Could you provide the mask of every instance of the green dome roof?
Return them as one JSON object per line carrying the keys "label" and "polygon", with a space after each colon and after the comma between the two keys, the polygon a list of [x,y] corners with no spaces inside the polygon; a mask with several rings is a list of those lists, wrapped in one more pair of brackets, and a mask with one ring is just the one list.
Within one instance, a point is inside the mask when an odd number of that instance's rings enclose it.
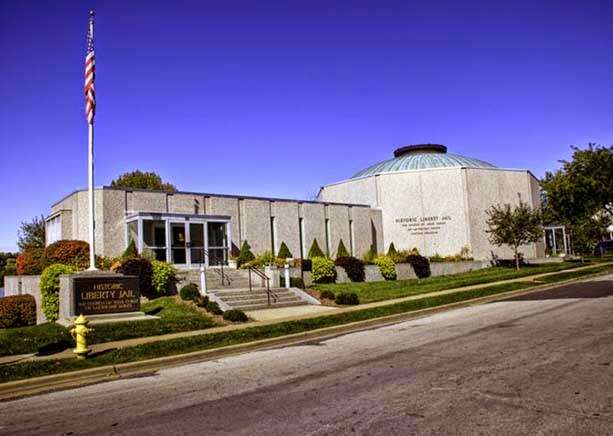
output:
{"label": "green dome roof", "polygon": [[495,166],[487,162],[477,159],[447,152],[447,147],[437,144],[419,144],[401,147],[394,151],[394,158],[378,163],[356,173],[352,178],[357,178],[370,176],[378,174],[410,170],[416,170],[438,168],[465,167],[466,168],[496,168]]}

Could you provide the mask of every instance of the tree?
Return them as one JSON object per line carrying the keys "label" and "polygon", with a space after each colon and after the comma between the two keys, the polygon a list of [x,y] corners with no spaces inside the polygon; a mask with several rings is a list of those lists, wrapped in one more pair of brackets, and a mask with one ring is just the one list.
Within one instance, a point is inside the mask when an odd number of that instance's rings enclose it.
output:
{"label": "tree", "polygon": [[338,247],[336,252],[336,256],[337,258],[342,257],[346,257],[350,256],[350,255],[344,244],[342,239],[340,239]]}
{"label": "tree", "polygon": [[395,247],[393,242],[391,242],[388,251],[387,256],[393,257],[394,256],[398,253]]}
{"label": "tree", "polygon": [[125,173],[120,176],[111,182],[111,187],[119,187],[139,189],[162,191],[173,193],[177,191],[176,187],[170,183],[164,182],[160,176],[154,172],[143,172],[139,170],[136,170],[131,172]]}
{"label": "tree", "polygon": [[293,256],[291,252],[285,243],[286,242],[282,242],[280,247],[278,253],[277,257],[282,259],[293,258]]}
{"label": "tree", "polygon": [[507,245],[513,249],[515,259],[516,267],[519,271],[520,266],[519,261],[519,247],[526,244],[536,242],[542,239],[543,235],[542,220],[542,213],[538,210],[534,210],[520,199],[519,205],[513,207],[509,204],[491,206],[486,212],[488,218],[486,222],[488,228],[486,231],[489,235],[490,242],[498,246]]}
{"label": "tree", "polygon": [[316,238],[315,237],[308,253],[308,259],[312,259],[316,257],[326,257],[320,248]]}
{"label": "tree", "polygon": [[238,267],[255,259],[255,255],[251,252],[251,248],[247,241],[245,240],[242,245],[237,258],[237,265]]}
{"label": "tree", "polygon": [[21,252],[27,251],[33,249],[44,249],[46,244],[45,231],[46,227],[44,218],[42,215],[39,217],[34,217],[31,222],[22,222],[18,234],[18,239],[17,243],[18,247]]}
{"label": "tree", "polygon": [[613,216],[613,147],[604,147],[590,143],[585,150],[572,146],[573,152],[571,161],[561,161],[563,167],[555,172],[547,172],[541,184],[543,190],[542,197],[544,222],[550,224],[564,224],[569,228],[574,248],[581,252],[590,251],[589,247],[594,245],[602,232],[594,227],[603,226],[602,231],[610,224]]}

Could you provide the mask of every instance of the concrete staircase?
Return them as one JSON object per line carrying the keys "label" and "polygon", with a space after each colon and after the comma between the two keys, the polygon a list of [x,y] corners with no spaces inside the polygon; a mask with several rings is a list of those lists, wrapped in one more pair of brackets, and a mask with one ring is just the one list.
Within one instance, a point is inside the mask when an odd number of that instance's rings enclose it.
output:
{"label": "concrete staircase", "polygon": [[247,288],[235,288],[233,289],[220,289],[208,291],[214,299],[218,299],[233,309],[238,309],[246,311],[251,310],[307,305],[309,302],[302,298],[293,291],[285,288],[277,288],[271,289],[270,306],[268,304],[268,296],[265,288],[253,288],[251,291]]}
{"label": "concrete staircase", "polygon": [[[207,268],[206,273],[208,293],[212,300],[217,301],[223,310],[231,309],[250,310],[306,305],[319,303],[299,289],[271,288],[270,305],[265,286],[266,282],[256,274],[252,272],[252,290],[249,289],[249,270],[223,268],[224,277],[222,282],[221,270],[216,268]],[[177,288],[180,289],[185,283],[194,283],[200,285],[200,271],[197,269],[179,270],[177,275],[178,281]]]}

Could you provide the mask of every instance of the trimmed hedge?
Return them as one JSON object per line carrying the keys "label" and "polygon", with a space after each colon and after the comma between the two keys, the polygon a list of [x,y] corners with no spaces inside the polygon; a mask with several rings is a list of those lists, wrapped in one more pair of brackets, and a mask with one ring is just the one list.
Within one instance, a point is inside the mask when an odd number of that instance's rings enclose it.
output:
{"label": "trimmed hedge", "polygon": [[17,295],[0,298],[0,328],[10,328],[30,326],[36,324],[36,304],[33,296],[26,294],[24,295]]}
{"label": "trimmed hedge", "polygon": [[381,274],[385,280],[397,280],[397,273],[396,269],[395,264],[391,257],[382,255],[375,258],[374,262],[379,268]]}
{"label": "trimmed hedge", "polygon": [[287,246],[285,242],[282,242],[280,247],[278,253],[277,257],[282,259],[293,258],[293,256],[291,252]]}
{"label": "trimmed hedge", "polygon": [[308,258],[312,260],[313,259],[319,257],[325,257],[324,253],[323,252],[319,246],[317,239],[315,238],[312,243],[312,244],[308,253]]}
{"label": "trimmed hedge", "polygon": [[75,273],[77,268],[71,265],[60,264],[59,263],[48,266],[42,273],[40,280],[40,288],[42,300],[42,311],[48,321],[53,322],[57,320],[59,316],[59,292],[60,288],[59,279],[60,275]]}
{"label": "trimmed hedge", "polygon": [[343,267],[349,278],[353,282],[363,282],[365,279],[365,272],[364,263],[360,260],[354,257],[350,256],[344,257],[338,257],[335,261],[335,265]]}
{"label": "trimmed hedge", "polygon": [[228,321],[235,322],[244,322],[248,321],[248,318],[246,314],[241,310],[236,309],[232,309],[223,313],[223,319]]}
{"label": "trimmed hedge", "polygon": [[47,264],[61,264],[72,265],[79,269],[86,269],[89,265],[89,245],[86,241],[76,240],[59,240],[46,247],[45,252],[45,256]]}
{"label": "trimmed hedge", "polygon": [[208,301],[207,305],[206,306],[206,310],[211,313],[217,315],[222,315],[223,313],[218,303],[214,301]]}
{"label": "trimmed hedge", "polygon": [[251,252],[251,248],[247,241],[244,241],[240,249],[239,254],[237,258],[237,266],[240,267],[244,264],[252,261],[256,259],[255,258],[254,254]]}
{"label": "trimmed hedge", "polygon": [[316,257],[312,259],[312,271],[311,276],[314,283],[334,283],[336,280],[336,270],[335,265],[333,261],[324,257]]}
{"label": "trimmed hedge", "polygon": [[209,298],[208,296],[204,296],[200,294],[193,299],[195,300],[193,300],[196,305],[201,308],[206,308],[209,302]]}
{"label": "trimmed hedge", "polygon": [[152,279],[153,271],[151,261],[142,257],[131,257],[129,258],[121,258],[117,263],[112,266],[113,271],[121,274],[137,276],[139,279],[140,294],[148,298],[154,298],[158,296],[152,284]]}
{"label": "trimmed hedge", "polygon": [[353,293],[342,292],[338,294],[337,294],[335,299],[335,303],[339,305],[358,305],[359,303],[359,298],[357,294]]}
{"label": "trimmed hedge", "polygon": [[192,301],[196,299],[200,294],[199,292],[199,288],[196,284],[192,283],[189,283],[185,285],[180,289],[180,298],[185,301]]}
{"label": "trimmed hedge", "polygon": [[33,248],[18,254],[16,261],[16,275],[40,275],[44,269],[46,264],[45,255],[45,250],[42,248]]}
{"label": "trimmed hedge", "polygon": [[344,244],[342,239],[340,239],[338,247],[336,252],[336,256],[337,258],[342,257],[346,257],[350,256],[350,254],[346,248]]}

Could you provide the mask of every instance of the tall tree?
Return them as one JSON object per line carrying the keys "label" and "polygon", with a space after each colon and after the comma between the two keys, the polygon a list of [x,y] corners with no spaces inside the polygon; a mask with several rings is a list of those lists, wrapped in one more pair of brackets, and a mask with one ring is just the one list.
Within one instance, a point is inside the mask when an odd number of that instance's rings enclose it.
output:
{"label": "tall tree", "polygon": [[571,161],[561,161],[562,167],[554,172],[547,172],[541,183],[543,190],[543,211],[545,223],[565,224],[570,230],[575,250],[581,252],[590,252],[598,239],[602,238],[606,227],[612,223],[613,215],[613,147],[605,147],[590,143],[585,150],[572,146],[573,153]]}
{"label": "tall tree", "polygon": [[44,215],[39,217],[35,217],[29,222],[22,222],[18,231],[18,239],[17,244],[20,251],[22,252],[37,248],[41,249],[44,248],[46,243],[45,234],[46,229]]}
{"label": "tall tree", "polygon": [[519,205],[513,207],[509,204],[491,206],[486,212],[488,218],[486,222],[488,228],[486,231],[489,235],[490,242],[498,246],[507,245],[512,248],[514,255],[516,265],[516,269],[520,269],[519,254],[519,247],[526,244],[539,241],[543,237],[542,218],[541,211],[532,209],[528,204],[523,202],[520,197]]}
{"label": "tall tree", "polygon": [[111,187],[119,187],[139,189],[163,191],[173,193],[177,191],[175,186],[162,180],[161,176],[154,172],[143,172],[139,170],[136,170],[131,172],[125,173],[120,176],[111,182]]}

